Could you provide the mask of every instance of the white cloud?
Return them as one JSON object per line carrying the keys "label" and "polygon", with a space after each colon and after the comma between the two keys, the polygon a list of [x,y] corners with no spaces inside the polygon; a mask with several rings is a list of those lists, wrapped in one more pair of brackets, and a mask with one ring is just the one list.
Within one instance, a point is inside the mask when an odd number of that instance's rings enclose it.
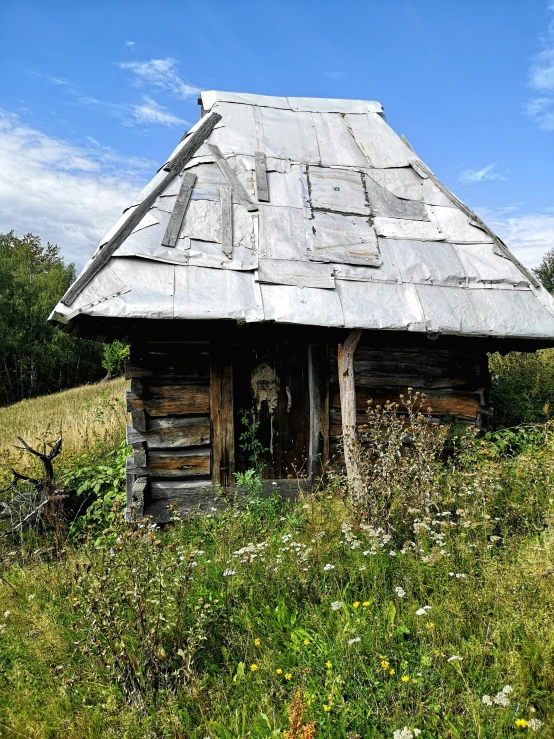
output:
{"label": "white cloud", "polygon": [[477,208],[476,211],[493,231],[501,238],[520,261],[529,268],[538,266],[546,252],[554,246],[554,214],[548,210],[543,213],[535,213],[523,214],[519,213],[512,208],[508,208],[498,211],[491,211],[485,208]]}
{"label": "white cloud", "polygon": [[459,180],[462,184],[468,184],[490,180],[497,180],[504,181],[508,179],[507,172],[503,174],[493,171],[497,165],[495,162],[478,170],[466,169],[460,173]]}
{"label": "white cloud", "polygon": [[184,81],[176,70],[177,62],[175,59],[168,57],[161,59],[153,59],[142,62],[122,62],[118,64],[120,68],[131,71],[134,76],[134,82],[138,85],[147,85],[166,90],[179,97],[186,98],[199,94],[200,90],[199,88]]}
{"label": "white cloud", "polygon": [[144,97],[142,104],[136,104],[131,106],[131,111],[134,118],[137,123],[156,123],[168,126],[187,125],[191,124],[173,114],[166,108],[160,105],[148,97]]}
{"label": "white cloud", "polygon": [[[541,129],[548,131],[554,131],[554,17],[550,22],[546,34],[542,40],[543,49],[536,55],[529,71],[529,86],[540,94],[532,99],[524,106],[525,113],[534,119]],[[554,3],[550,2],[547,7],[548,11],[554,12]]]}
{"label": "white cloud", "polygon": [[59,245],[66,260],[75,262],[78,270],[92,254],[100,238],[117,219],[155,169],[155,164],[142,159],[122,157],[112,150],[88,138],[85,146],[79,147],[48,135],[23,123],[17,116],[0,110],[0,232],[14,231],[19,234],[31,232],[48,241]]}
{"label": "white cloud", "polygon": [[126,47],[131,47],[135,46],[135,42],[131,40],[128,40],[124,42]]}

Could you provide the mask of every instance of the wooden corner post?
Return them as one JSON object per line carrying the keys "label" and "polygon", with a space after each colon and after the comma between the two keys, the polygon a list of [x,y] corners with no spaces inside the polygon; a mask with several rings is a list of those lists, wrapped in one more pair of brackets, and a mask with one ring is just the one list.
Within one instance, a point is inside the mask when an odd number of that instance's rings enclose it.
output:
{"label": "wooden corner post", "polygon": [[210,346],[210,402],[212,478],[213,484],[228,487],[233,484],[234,460],[233,386],[233,372],[231,350],[231,345],[220,342],[212,342]]}
{"label": "wooden corner post", "polygon": [[348,480],[355,495],[361,490],[361,479],[357,461],[357,451],[356,396],[354,366],[354,356],[363,332],[361,329],[352,329],[343,344],[338,344],[338,375],[340,391],[341,413],[345,463]]}

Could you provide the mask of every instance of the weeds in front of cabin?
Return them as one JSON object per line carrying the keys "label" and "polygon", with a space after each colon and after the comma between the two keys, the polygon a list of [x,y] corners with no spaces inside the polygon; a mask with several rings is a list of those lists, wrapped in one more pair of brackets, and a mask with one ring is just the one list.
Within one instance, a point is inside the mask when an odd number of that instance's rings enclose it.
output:
{"label": "weeds in front of cabin", "polygon": [[308,738],[511,737],[524,733],[546,737],[554,735],[554,538],[551,527],[554,480],[554,436],[549,429],[506,454],[497,441],[461,436],[456,441],[458,454],[441,462],[434,459],[435,440],[429,452],[432,470],[420,483],[427,506],[406,519],[404,507],[389,505],[385,526],[358,513],[337,473],[331,490],[290,503],[272,497],[159,530],[144,522],[126,528],[118,518],[60,561],[20,568],[17,553],[6,556],[0,591],[0,723],[28,736],[82,736],[173,737],[224,739],[280,737]]}

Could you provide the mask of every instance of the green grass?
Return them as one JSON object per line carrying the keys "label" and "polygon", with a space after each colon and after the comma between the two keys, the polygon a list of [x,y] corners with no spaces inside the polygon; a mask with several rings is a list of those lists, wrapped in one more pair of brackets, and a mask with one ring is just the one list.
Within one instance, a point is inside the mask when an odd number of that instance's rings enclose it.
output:
{"label": "green grass", "polygon": [[[69,542],[58,561],[45,549],[31,555],[17,545],[5,552],[0,587],[0,737],[183,737],[189,739],[285,737],[295,696],[304,714],[304,725],[315,721],[316,736],[346,739],[388,737],[405,726],[421,730],[421,737],[497,738],[536,733],[515,724],[518,719],[542,721],[539,737],[554,737],[554,537],[551,527],[554,492],[554,437],[548,429],[516,457],[503,454],[498,443],[484,440],[472,443],[454,469],[449,462],[436,478],[436,510],[410,538],[359,528],[346,501],[324,490],[295,502],[252,501],[245,510],[232,509],[161,530],[123,526],[117,516],[105,531],[91,530],[92,538],[77,545]],[[296,731],[290,738],[309,736]]]}

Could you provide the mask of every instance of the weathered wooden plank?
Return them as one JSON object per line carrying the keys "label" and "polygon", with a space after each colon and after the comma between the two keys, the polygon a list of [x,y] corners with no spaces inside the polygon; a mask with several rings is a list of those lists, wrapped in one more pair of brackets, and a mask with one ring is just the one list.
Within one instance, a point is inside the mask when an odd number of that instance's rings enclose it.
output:
{"label": "weathered wooden plank", "polygon": [[268,183],[266,161],[266,157],[265,153],[256,150],[255,155],[256,192],[258,201],[265,202],[270,202]]}
{"label": "weathered wooden plank", "polygon": [[127,522],[130,522],[142,519],[144,515],[144,509],[148,491],[149,481],[147,476],[140,476],[135,479],[133,483],[130,496],[129,493],[125,513],[125,518]]}
{"label": "weathered wooden plank", "polygon": [[210,442],[210,420],[208,416],[190,417],[151,418],[148,424],[148,431],[141,433],[134,429],[131,425],[127,425],[127,443],[131,445],[139,441],[147,441],[149,449],[166,449],[204,445]]}
{"label": "weathered wooden plank", "polygon": [[329,363],[328,350],[326,344],[310,344],[308,351],[308,373],[310,408],[309,468],[309,476],[313,478],[322,474],[328,462],[329,456]]}
{"label": "weathered wooden plank", "polygon": [[71,286],[60,301],[69,307],[82,290],[102,268],[117,249],[130,234],[146,214],[160,194],[200,147],[212,131],[214,127],[221,119],[221,115],[212,112],[193,134],[192,133],[182,148],[164,168],[169,172],[133,211],[112,237],[100,250],[93,259],[88,267]]}
{"label": "weathered wooden plank", "polygon": [[142,468],[147,466],[148,462],[148,449],[146,441],[140,440],[142,441],[137,441],[132,444],[133,450],[133,462],[135,467]]}
{"label": "weathered wooden plank", "polygon": [[223,185],[220,189],[221,215],[221,229],[220,234],[222,249],[223,253],[229,258],[232,258],[233,240],[232,201],[231,188]]}
{"label": "weathered wooden plank", "polygon": [[210,406],[212,461],[212,480],[214,484],[226,487],[233,483],[234,461],[233,385],[233,367],[230,349],[226,343],[214,343],[211,348],[210,385]]}
{"label": "weathered wooden plank", "polygon": [[173,247],[176,245],[190,199],[194,185],[196,181],[196,175],[188,170],[184,175],[182,181],[168,225],[162,241],[162,246]]}
{"label": "weathered wooden plank", "polygon": [[[130,409],[132,421],[132,425],[135,430],[139,432],[146,432],[146,415],[144,409],[140,408],[136,409],[132,408]],[[129,408],[126,409],[129,411]]]}
{"label": "weathered wooden plank", "polygon": [[340,389],[339,394],[344,444],[344,454],[347,477],[355,495],[359,492],[362,483],[355,452],[355,446],[357,441],[356,420],[357,399],[354,374],[354,356],[363,332],[359,329],[352,329],[343,344],[339,344],[337,353],[339,385]]}
{"label": "weathered wooden plank", "polygon": [[[474,420],[481,407],[479,392],[449,392],[428,391],[422,405],[422,412],[426,414],[429,407],[432,409],[429,415],[441,415],[448,414],[466,420]],[[369,399],[373,401],[372,406],[383,405],[388,400],[400,403],[398,388],[359,388],[356,393],[356,408],[358,412],[363,414],[367,407]],[[333,387],[331,395],[331,408],[336,409],[340,408],[340,393]],[[401,405],[398,412],[405,412]],[[404,392],[405,400],[408,392]]]}
{"label": "weathered wooden plank", "polygon": [[[126,395],[127,410],[133,412],[133,410],[146,410],[150,416],[158,417],[163,416],[197,414],[205,414],[209,412],[209,387],[196,385],[170,385],[166,386],[150,386],[147,399],[139,397],[128,390]],[[136,430],[146,431],[146,427]]]}
{"label": "weathered wooden plank", "polygon": [[256,204],[252,202],[243,186],[225,158],[222,154],[218,146],[213,144],[208,144],[208,147],[214,156],[219,167],[222,173],[228,182],[236,196],[245,207],[250,211],[255,211],[259,209]]}
{"label": "weathered wooden plank", "polygon": [[150,452],[148,463],[146,470],[152,477],[176,477],[180,478],[206,476],[210,475],[210,449],[196,451],[160,450]]}

